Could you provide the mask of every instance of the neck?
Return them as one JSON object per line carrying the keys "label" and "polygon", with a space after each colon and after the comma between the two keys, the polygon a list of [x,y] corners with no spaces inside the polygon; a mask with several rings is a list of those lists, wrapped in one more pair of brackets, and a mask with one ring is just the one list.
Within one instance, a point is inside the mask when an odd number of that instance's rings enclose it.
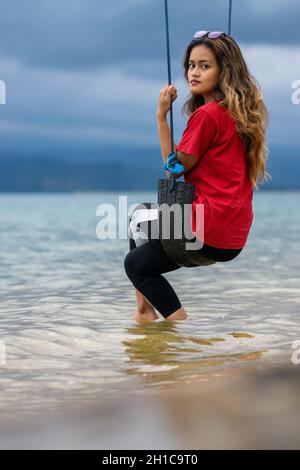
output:
{"label": "neck", "polygon": [[205,101],[205,105],[206,104],[213,101],[218,100],[220,99],[221,101],[221,95],[220,91],[216,90],[212,93],[212,94],[207,96],[203,96]]}
{"label": "neck", "polygon": [[209,103],[216,100],[215,99],[214,97],[213,97],[207,97],[209,98],[205,98],[205,104]]}

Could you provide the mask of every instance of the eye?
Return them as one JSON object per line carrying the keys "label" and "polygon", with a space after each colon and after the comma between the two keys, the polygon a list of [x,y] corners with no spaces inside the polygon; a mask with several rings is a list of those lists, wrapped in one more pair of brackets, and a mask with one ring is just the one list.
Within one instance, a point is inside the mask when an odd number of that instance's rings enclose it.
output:
{"label": "eye", "polygon": [[[205,64],[202,64],[201,67],[207,67],[208,69],[209,66]],[[189,64],[189,68],[190,68],[196,64],[191,64],[193,63]]]}

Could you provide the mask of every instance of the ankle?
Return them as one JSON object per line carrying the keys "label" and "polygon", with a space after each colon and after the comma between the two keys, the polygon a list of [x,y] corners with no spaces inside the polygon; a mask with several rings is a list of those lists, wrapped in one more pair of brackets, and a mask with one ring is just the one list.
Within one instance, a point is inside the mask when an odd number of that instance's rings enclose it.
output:
{"label": "ankle", "polygon": [[138,304],[137,308],[137,312],[141,314],[142,315],[144,314],[155,313],[155,311],[153,307],[149,305],[148,306],[144,305],[139,306]]}
{"label": "ankle", "polygon": [[166,316],[166,320],[183,320],[187,318],[187,316],[186,312],[184,308],[181,308],[179,309],[167,317]]}
{"label": "ankle", "polygon": [[141,314],[138,310],[137,310],[134,317],[136,321],[137,320],[152,320],[150,321],[156,320],[159,318],[156,312],[151,311],[151,312]]}

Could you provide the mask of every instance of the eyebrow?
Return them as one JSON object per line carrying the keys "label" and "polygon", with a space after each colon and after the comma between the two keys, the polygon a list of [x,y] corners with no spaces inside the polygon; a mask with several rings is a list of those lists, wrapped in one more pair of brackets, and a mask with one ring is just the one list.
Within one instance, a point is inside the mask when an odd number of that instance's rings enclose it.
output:
{"label": "eyebrow", "polygon": [[[197,62],[209,62],[210,64],[210,61],[206,59],[202,59],[204,60],[200,60]],[[189,60],[189,62],[196,62],[193,60]]]}

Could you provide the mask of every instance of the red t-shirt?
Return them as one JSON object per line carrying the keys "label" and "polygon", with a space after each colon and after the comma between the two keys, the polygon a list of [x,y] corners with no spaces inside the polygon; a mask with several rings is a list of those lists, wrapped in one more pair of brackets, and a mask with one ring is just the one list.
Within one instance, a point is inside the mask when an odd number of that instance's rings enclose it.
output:
{"label": "red t-shirt", "polygon": [[[197,157],[199,160],[190,171],[184,174],[185,181],[195,184],[195,197],[192,210],[192,223],[191,227],[194,235],[206,244],[214,247],[234,249],[243,248],[246,243],[253,219],[252,203],[253,189],[246,168],[246,157],[243,142],[236,129],[235,123],[229,111],[219,105],[219,99],[203,105],[193,112],[188,121],[177,150]],[[204,204],[204,240],[200,237],[199,221],[196,228],[196,211],[195,206],[198,202]]]}

